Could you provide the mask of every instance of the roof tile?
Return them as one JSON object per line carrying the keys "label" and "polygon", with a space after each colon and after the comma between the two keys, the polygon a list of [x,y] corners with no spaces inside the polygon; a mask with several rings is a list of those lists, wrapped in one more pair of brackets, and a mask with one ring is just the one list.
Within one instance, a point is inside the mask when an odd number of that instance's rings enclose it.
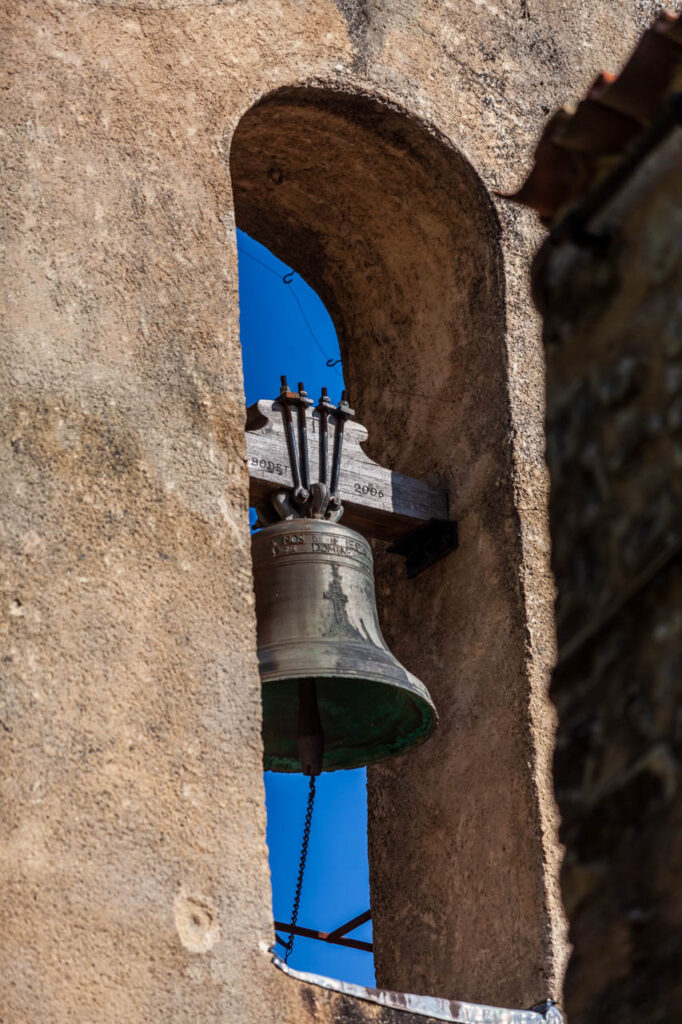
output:
{"label": "roof tile", "polygon": [[642,36],[628,61],[617,77],[603,72],[595,81],[574,111],[564,108],[556,112],[545,127],[536,149],[533,169],[520,190],[505,197],[534,209],[546,223],[552,222],[569,205],[576,201],[601,180],[626,153],[662,110],[671,94],[682,89],[682,16],[664,12]]}

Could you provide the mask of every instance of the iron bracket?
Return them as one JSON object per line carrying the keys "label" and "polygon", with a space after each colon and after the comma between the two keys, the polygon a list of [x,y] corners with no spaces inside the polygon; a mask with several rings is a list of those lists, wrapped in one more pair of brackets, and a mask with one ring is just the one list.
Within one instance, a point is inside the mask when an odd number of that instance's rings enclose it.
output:
{"label": "iron bracket", "polygon": [[431,566],[458,547],[458,530],[456,521],[432,519],[423,525],[411,531],[387,549],[389,553],[405,556],[406,577],[412,578]]}

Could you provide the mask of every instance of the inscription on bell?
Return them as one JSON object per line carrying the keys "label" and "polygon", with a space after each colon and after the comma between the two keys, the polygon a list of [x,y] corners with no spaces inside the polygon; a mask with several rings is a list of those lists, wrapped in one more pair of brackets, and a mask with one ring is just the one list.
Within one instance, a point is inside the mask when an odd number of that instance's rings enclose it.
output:
{"label": "inscription on bell", "polygon": [[296,547],[296,545],[304,545],[304,538],[299,534],[290,534],[277,537],[273,542],[273,555],[290,554]]}
{"label": "inscription on bell", "polygon": [[348,538],[334,536],[327,540],[315,537],[312,540],[312,550],[317,552],[332,553],[342,555],[355,555],[367,559],[367,553],[365,545],[352,539]]}
{"label": "inscription on bell", "polygon": [[352,538],[336,534],[324,537],[314,536],[304,536],[300,533],[293,532],[289,534],[280,534],[272,539],[272,554],[275,558],[297,554],[330,554],[352,558],[360,561],[367,566],[371,566],[372,562],[371,554],[366,543],[362,539],[356,540]]}

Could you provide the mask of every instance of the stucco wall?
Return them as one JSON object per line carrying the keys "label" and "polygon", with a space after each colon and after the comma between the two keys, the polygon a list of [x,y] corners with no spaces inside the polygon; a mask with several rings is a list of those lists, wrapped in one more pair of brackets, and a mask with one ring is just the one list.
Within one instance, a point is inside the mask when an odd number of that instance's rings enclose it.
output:
{"label": "stucco wall", "polygon": [[[249,107],[276,88],[307,85],[357,92],[395,104],[465,153],[486,189],[516,185],[545,115],[560,99],[581,93],[598,68],[619,61],[652,11],[650,3],[572,2],[381,3],[273,2],[6,0],[1,7],[4,282],[2,384],[5,431],[2,449],[5,647],[2,725],[5,840],[2,849],[3,983],[0,1010],[6,1022],[299,1020],[325,1012],[270,966],[265,950],[272,938],[246,501],[235,238],[229,163],[232,134]],[[529,802],[528,860],[509,867],[510,890],[521,873],[540,901],[528,948],[513,948],[514,935],[473,951],[480,965],[468,991],[433,993],[525,1004],[557,991],[563,969],[562,921],[555,888],[558,857],[549,772],[553,718],[544,696],[553,647],[547,550],[542,429],[542,357],[527,292],[527,265],[539,235],[530,216],[502,205],[498,212],[506,307],[506,518],[514,618],[514,738],[517,742],[511,781]],[[431,977],[415,950],[411,967],[395,967],[396,983],[468,984],[440,958]],[[481,872],[500,841],[492,823],[481,834]],[[457,865],[457,820],[443,862]],[[408,922],[418,893],[402,892]],[[488,712],[484,701],[476,711],[482,736]],[[462,561],[475,564],[476,532]],[[396,803],[398,817],[424,808]],[[429,785],[450,786],[447,773]]]}

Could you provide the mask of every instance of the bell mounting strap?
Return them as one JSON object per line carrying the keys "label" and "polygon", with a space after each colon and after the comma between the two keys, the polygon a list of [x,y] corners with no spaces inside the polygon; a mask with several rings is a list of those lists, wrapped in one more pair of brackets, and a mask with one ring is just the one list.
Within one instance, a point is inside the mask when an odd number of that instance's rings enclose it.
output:
{"label": "bell mounting strap", "polygon": [[549,1000],[528,1010],[499,1008],[487,1005],[395,992],[367,987],[292,969],[273,952],[273,962],[276,967],[298,981],[327,989],[348,997],[355,998],[383,1006],[405,1014],[406,1023],[411,1018],[419,1018],[426,1024],[430,1021],[444,1021],[450,1024],[565,1024],[564,1018],[558,1005]]}
{"label": "bell mounting strap", "polygon": [[[267,526],[277,521],[304,518],[324,519],[335,522],[340,519],[344,511],[339,494],[339,480],[345,422],[355,415],[347,400],[347,393],[343,391],[338,407],[332,403],[325,387],[315,409],[316,419],[308,411],[313,403],[308,397],[303,382],[298,383],[298,392],[288,390],[287,377],[283,375],[277,404],[281,412],[281,422],[286,444],[288,474],[292,484],[285,486],[282,480],[278,488],[256,503],[260,526]],[[308,421],[309,417],[312,431],[317,434],[318,448],[318,466],[317,481],[311,482]],[[329,462],[330,417],[334,423],[333,451],[330,469]],[[297,442],[293,411],[297,410],[298,440]]]}
{"label": "bell mounting strap", "polygon": [[410,575],[418,573],[457,547],[456,524],[450,520],[448,491],[419,479],[407,477],[373,461],[362,449],[369,432],[355,420],[345,390],[335,406],[324,389],[316,405],[309,397],[301,381],[297,391],[290,390],[284,375],[276,400],[261,399],[247,410],[246,443],[250,485],[250,504],[258,510],[261,527],[288,519],[315,518],[337,522],[343,512],[343,524],[367,536],[402,544],[394,550],[410,560]]}

